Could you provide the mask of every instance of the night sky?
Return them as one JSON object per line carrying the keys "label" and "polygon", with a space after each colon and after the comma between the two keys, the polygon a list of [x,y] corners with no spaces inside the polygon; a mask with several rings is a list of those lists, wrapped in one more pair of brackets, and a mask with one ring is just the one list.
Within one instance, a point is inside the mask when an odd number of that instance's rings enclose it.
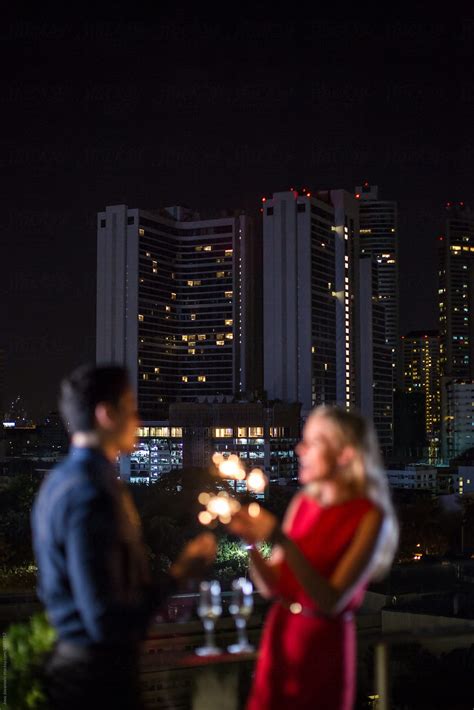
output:
{"label": "night sky", "polygon": [[473,19],[406,20],[313,19],[295,5],[288,13],[255,11],[253,15],[191,18],[188,14],[151,21],[54,24],[28,21],[2,25],[2,163],[0,346],[7,349],[7,396],[22,395],[32,416],[39,416],[54,408],[59,377],[95,354],[96,213],[106,205],[121,203],[144,208],[183,203],[198,209],[236,207],[258,210],[261,195],[299,185],[315,190],[331,187],[351,189],[365,179],[379,186],[379,197],[398,200],[400,216],[401,330],[437,328],[436,237],[443,232],[444,202],[457,199],[474,205],[472,175],[474,163]]}

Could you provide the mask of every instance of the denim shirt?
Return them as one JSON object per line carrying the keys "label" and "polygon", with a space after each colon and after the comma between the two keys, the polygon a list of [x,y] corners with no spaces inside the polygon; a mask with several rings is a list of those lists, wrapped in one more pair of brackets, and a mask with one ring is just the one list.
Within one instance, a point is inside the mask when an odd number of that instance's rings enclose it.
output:
{"label": "denim shirt", "polygon": [[[99,448],[72,445],[66,458],[54,467],[44,480],[36,497],[31,513],[33,548],[38,568],[37,594],[44,606],[51,624],[55,627],[59,639],[86,645],[135,645],[146,637],[147,629],[159,607],[168,595],[177,589],[175,581],[169,575],[160,582],[154,581],[142,585],[137,596],[132,600],[126,598],[117,587],[117,579],[127,579],[128,571],[125,567],[132,561],[123,552],[111,490],[117,478],[114,466]],[[120,575],[114,578],[110,572],[119,569]]]}

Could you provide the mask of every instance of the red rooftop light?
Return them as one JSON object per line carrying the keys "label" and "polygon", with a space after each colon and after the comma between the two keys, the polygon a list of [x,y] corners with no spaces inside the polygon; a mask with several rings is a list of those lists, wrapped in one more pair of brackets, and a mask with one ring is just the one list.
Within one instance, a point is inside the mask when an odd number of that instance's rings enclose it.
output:
{"label": "red rooftop light", "polygon": [[266,200],[266,197],[262,197],[261,200],[263,202],[267,201]]}
{"label": "red rooftop light", "polygon": [[358,193],[356,193],[355,196],[356,199],[359,199],[360,198],[360,194]]}

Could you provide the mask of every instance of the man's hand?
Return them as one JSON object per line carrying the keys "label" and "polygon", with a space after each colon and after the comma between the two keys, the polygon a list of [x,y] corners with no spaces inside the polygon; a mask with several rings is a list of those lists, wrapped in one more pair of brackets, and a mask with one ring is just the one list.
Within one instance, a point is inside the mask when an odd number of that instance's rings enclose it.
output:
{"label": "man's hand", "polygon": [[205,569],[213,563],[216,555],[217,547],[216,541],[214,535],[209,532],[203,532],[187,543],[176,561],[170,568],[170,574],[178,579],[183,579],[191,577],[202,577]]}
{"label": "man's hand", "polygon": [[231,521],[228,525],[229,530],[234,534],[239,536],[251,544],[265,540],[270,538],[278,523],[277,518],[265,509],[261,508],[256,516],[251,516],[248,511],[248,507],[242,507],[239,511],[234,514]]}

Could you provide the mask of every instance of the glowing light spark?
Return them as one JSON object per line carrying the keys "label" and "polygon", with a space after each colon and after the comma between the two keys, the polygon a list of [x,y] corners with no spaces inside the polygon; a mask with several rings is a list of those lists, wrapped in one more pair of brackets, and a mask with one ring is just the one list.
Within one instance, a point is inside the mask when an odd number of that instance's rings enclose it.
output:
{"label": "glowing light spark", "polygon": [[217,519],[224,524],[227,524],[231,521],[232,515],[240,509],[240,503],[235,499],[229,496],[228,492],[222,491],[216,495],[202,494],[198,498],[202,505],[205,505],[206,509],[198,514],[198,519],[203,525],[207,525]]}
{"label": "glowing light spark", "polygon": [[206,511],[201,511],[198,516],[199,522],[203,525],[207,525],[211,523],[213,519],[212,515],[207,511],[205,510]]}
{"label": "glowing light spark", "polygon": [[267,481],[266,477],[260,469],[255,468],[248,474],[246,483],[248,490],[257,493],[261,493],[264,491]]}
{"label": "glowing light spark", "polygon": [[260,512],[260,506],[257,502],[252,502],[248,507],[248,513],[250,517],[258,517],[258,516]]}

